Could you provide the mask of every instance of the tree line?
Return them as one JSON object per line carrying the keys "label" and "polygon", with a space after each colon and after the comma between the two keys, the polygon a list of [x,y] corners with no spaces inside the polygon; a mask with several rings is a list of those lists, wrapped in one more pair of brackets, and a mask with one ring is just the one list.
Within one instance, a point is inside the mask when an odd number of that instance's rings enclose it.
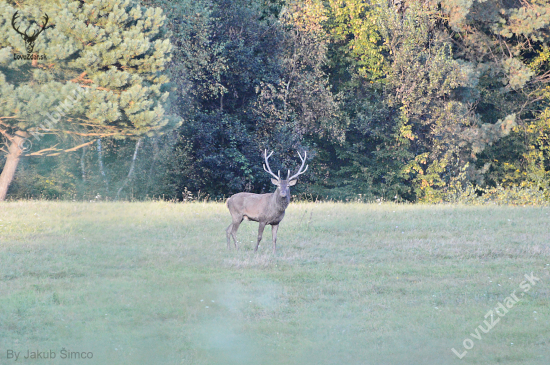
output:
{"label": "tree line", "polygon": [[[9,198],[88,199],[189,199],[201,197],[221,198],[240,191],[270,192],[269,176],[262,169],[263,150],[274,150],[272,169],[285,171],[297,167],[296,151],[308,151],[310,168],[295,190],[304,198],[416,201],[439,202],[468,190],[478,195],[494,187],[516,192],[529,190],[549,199],[550,167],[550,7],[545,0],[493,0],[466,2],[458,0],[194,0],[60,0],[53,2],[3,0],[0,4],[0,129],[4,143],[0,184]],[[32,51],[43,58],[18,59],[13,55],[26,53],[24,38],[14,30],[42,30]],[[48,13],[49,26],[39,22]],[[14,12],[22,14],[13,25]]]}

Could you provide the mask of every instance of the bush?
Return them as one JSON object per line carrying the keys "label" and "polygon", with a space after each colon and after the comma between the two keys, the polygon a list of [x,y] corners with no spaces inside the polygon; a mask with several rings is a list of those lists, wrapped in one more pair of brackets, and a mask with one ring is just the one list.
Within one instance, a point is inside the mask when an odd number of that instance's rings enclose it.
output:
{"label": "bush", "polygon": [[449,191],[442,197],[441,202],[456,203],[478,205],[484,204],[529,206],[542,205],[549,205],[548,192],[532,185],[518,186],[504,186],[499,184],[495,187],[477,187],[469,183],[464,187],[460,187],[452,189],[454,191]]}

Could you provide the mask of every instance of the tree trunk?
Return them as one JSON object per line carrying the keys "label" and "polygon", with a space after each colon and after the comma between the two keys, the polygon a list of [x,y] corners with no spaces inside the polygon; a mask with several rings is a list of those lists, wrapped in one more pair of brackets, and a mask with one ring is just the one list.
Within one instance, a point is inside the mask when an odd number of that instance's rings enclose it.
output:
{"label": "tree trunk", "polygon": [[82,150],[82,154],[80,164],[81,164],[81,168],[82,178],[83,183],[86,183],[86,169],[85,158],[87,150],[87,146],[84,146]]}
{"label": "tree trunk", "polygon": [[109,191],[109,186],[103,163],[103,153],[102,149],[101,138],[97,139],[98,151],[98,160],[99,164],[100,172],[103,178],[106,188],[106,192],[108,195]]}
{"label": "tree trunk", "polygon": [[4,201],[6,197],[8,190],[9,186],[13,179],[21,155],[23,151],[20,146],[27,137],[27,133],[22,131],[18,131],[14,136],[10,138],[10,145],[9,145],[7,158],[0,177],[0,201]]}
{"label": "tree trunk", "polygon": [[142,139],[140,137],[137,142],[136,144],[134,153],[129,172],[127,177],[117,192],[115,199],[116,200],[118,200],[120,194],[123,189],[132,178],[132,174],[134,169],[138,151]]}
{"label": "tree trunk", "polygon": [[151,165],[149,170],[146,187],[145,194],[144,196],[147,197],[149,192],[152,179],[153,172],[159,152],[158,140],[159,136],[154,138],[153,147],[153,157]]}

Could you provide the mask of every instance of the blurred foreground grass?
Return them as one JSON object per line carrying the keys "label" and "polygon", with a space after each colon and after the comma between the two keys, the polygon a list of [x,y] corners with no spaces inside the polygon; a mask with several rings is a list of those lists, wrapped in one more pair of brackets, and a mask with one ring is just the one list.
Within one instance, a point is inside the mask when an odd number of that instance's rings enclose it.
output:
{"label": "blurred foreground grass", "polygon": [[[223,203],[92,203],[27,201],[0,203],[0,364],[366,364],[550,364],[550,208],[540,207],[447,206],[335,203],[291,203],[279,230],[277,255],[272,255],[270,227],[266,229],[258,254],[253,253],[258,223],[243,222],[238,232],[242,250],[226,250],[225,230],[231,219]],[[514,292],[523,293],[519,286],[531,272],[540,279],[487,334],[478,330],[481,339],[474,338],[476,328],[483,323],[485,314]],[[92,352],[93,359],[68,360],[59,358],[62,347],[72,352]],[[55,351],[56,359],[22,359],[28,351]],[[460,361],[450,348],[463,353],[465,339],[470,339],[474,345]],[[8,357],[8,350],[20,352],[19,361]]]}

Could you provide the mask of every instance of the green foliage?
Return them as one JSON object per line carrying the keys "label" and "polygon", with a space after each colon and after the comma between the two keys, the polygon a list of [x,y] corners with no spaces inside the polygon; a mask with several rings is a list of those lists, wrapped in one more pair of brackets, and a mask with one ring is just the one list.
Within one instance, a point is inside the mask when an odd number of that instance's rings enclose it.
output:
{"label": "green foliage", "polygon": [[[1,4],[0,31],[0,96],[4,102],[0,106],[1,123],[12,131],[17,130],[54,133],[67,133],[73,135],[105,135],[119,137],[159,132],[177,120],[165,116],[163,105],[169,94],[162,89],[169,79],[161,73],[169,60],[170,42],[166,39],[163,25],[165,18],[159,8],[144,9],[131,0],[94,1],[85,3],[65,0],[59,2],[45,2],[35,5],[23,3],[15,7],[5,3]],[[24,52],[23,39],[12,29],[11,16],[18,10],[38,20],[44,13],[49,15],[51,25],[40,36],[36,43],[35,52],[46,56],[46,60],[39,60],[36,64],[26,60],[14,60],[12,55]],[[67,108],[55,110],[62,103],[69,104]],[[72,100],[80,94],[78,102]],[[80,91],[79,87],[85,88],[86,92]],[[24,21],[20,28],[27,27]]]}
{"label": "green foliage", "polygon": [[71,200],[79,197],[77,193],[77,184],[78,180],[71,170],[66,169],[70,164],[64,161],[66,163],[53,163],[59,167],[53,170],[50,170],[52,162],[47,159],[53,159],[53,157],[42,158],[39,165],[33,165],[25,164],[21,166],[10,188],[11,193],[10,195],[12,199],[26,199],[30,198],[49,199],[62,199]]}
{"label": "green foliage", "polygon": [[[164,73],[166,63],[170,61],[171,46],[164,27],[165,18],[160,8],[142,8],[137,2],[128,0],[93,1],[87,2],[64,0],[56,2],[42,2],[26,1],[13,4],[5,2],[0,3],[0,105],[0,131],[11,144],[14,134],[33,136],[34,150],[26,150],[26,154],[51,156],[88,146],[98,137],[124,138],[129,136],[158,135],[178,125],[181,118],[165,114],[164,108],[168,98],[168,78]],[[42,31],[33,50],[39,57],[31,61],[14,57],[25,50],[23,39],[12,27],[12,23],[17,22],[15,26],[30,32],[38,30],[37,19],[50,22],[42,24]],[[50,190],[51,178],[41,179],[41,173],[34,180],[44,196],[69,194],[65,192]],[[2,174],[4,187],[10,183],[12,176]],[[58,136],[53,141],[44,135]],[[19,189],[19,193],[26,194],[25,189]],[[44,147],[46,141],[54,142]],[[68,142],[67,136],[72,138],[72,143]],[[15,19],[16,11],[21,17]]]}
{"label": "green foliage", "polygon": [[506,187],[499,184],[495,187],[476,187],[470,183],[464,186],[456,185],[450,188],[438,197],[439,199],[432,200],[426,202],[435,203],[443,202],[448,203],[456,203],[472,205],[483,205],[487,204],[502,205],[531,206],[549,206],[549,195],[535,186],[510,186]]}
{"label": "green foliage", "polygon": [[382,44],[382,39],[379,30],[376,13],[364,2],[360,1],[328,0],[331,18],[327,27],[336,48],[335,53],[346,60],[355,68],[358,75],[369,80],[376,80],[384,76],[385,59],[384,54],[385,49]]}
{"label": "green foliage", "polygon": [[[77,2],[40,3],[28,0],[22,3],[29,8],[28,19],[38,19],[46,10],[55,28],[47,29],[36,42],[36,51],[48,55],[48,61],[38,61],[38,65],[12,59],[12,53],[24,49],[22,40],[11,28],[11,14],[18,5],[12,2],[2,3],[7,15],[0,16],[1,39],[14,47],[0,47],[1,86],[3,126],[28,129],[45,123],[43,117],[79,85],[91,86],[90,91],[55,127],[45,125],[53,135],[34,142],[32,151],[63,150],[93,140],[79,134],[99,133],[91,138],[102,137],[104,148],[102,162],[94,144],[65,158],[48,159],[49,169],[37,161],[24,161],[22,173],[33,188],[15,183],[12,196],[36,196],[44,189],[50,197],[113,198],[123,184],[122,197],[141,200],[154,195],[179,200],[195,191],[217,199],[239,191],[267,192],[273,189],[261,166],[263,149],[276,150],[272,168],[283,171],[296,165],[296,150],[307,150],[311,166],[294,191],[302,196],[336,199],[399,200],[434,202],[446,201],[468,186],[481,196],[500,196],[502,201],[521,200],[521,188],[536,200],[550,192],[550,76],[550,7],[545,1],[515,2],[444,0],[417,1],[295,0],[141,0],[147,11],[131,1]],[[115,141],[105,137],[139,136],[146,134],[133,162],[136,139]],[[164,137],[152,136],[173,126],[179,117],[186,121],[175,132]],[[130,166],[134,166],[134,177],[128,178]],[[109,39],[109,29],[118,28]],[[55,190],[43,181],[54,182]]]}
{"label": "green foliage", "polygon": [[343,136],[338,104],[330,89],[328,78],[322,69],[325,58],[326,46],[318,21],[322,15],[322,8],[307,8],[312,12],[301,12],[304,8],[298,2],[284,8],[277,2],[231,1],[149,1],[165,8],[175,47],[173,60],[169,68],[178,92],[179,106],[178,113],[188,120],[179,130],[172,162],[167,162],[169,174],[165,178],[171,188],[171,196],[181,198],[181,192],[186,188],[219,197],[240,191],[271,191],[271,183],[262,168],[262,154],[264,149],[276,150],[278,156],[271,167],[282,170],[295,164],[295,150],[301,148],[312,135],[335,139]]}
{"label": "green foliage", "polygon": [[[370,191],[380,196],[387,193],[389,183],[391,195],[396,194],[413,200],[438,201],[447,187],[459,181],[484,185],[486,175],[489,183],[502,182],[502,176],[494,180],[495,162],[503,156],[495,156],[495,151],[502,151],[502,155],[526,161],[529,149],[517,142],[515,152],[511,153],[509,140],[533,140],[537,137],[515,137],[518,130],[533,130],[523,125],[533,101],[542,100],[532,80],[544,81],[534,75],[543,75],[547,70],[547,54],[542,50],[529,64],[524,43],[516,42],[511,51],[519,57],[488,58],[490,54],[504,55],[503,44],[487,37],[499,27],[487,29],[483,25],[487,18],[501,25],[503,20],[499,11],[488,14],[486,4],[470,8],[471,2],[437,2],[421,6],[416,2],[407,2],[404,8],[391,8],[383,1],[365,11],[367,5],[351,2],[338,2],[337,10],[341,20],[345,10],[361,9],[367,14],[361,20],[375,19],[376,25],[362,28],[379,33],[380,38],[373,37],[370,44],[384,59],[382,70],[386,77],[381,79],[355,71],[348,58],[337,57],[345,52],[333,46],[331,57],[331,74],[337,84],[350,95],[344,108],[350,120],[345,145],[333,147],[340,153],[333,154],[332,185],[358,192]],[[355,36],[340,29],[353,29],[354,19],[345,28],[334,27],[336,40],[353,49]],[[540,179],[546,172],[531,173],[521,169],[523,177],[515,182],[526,181],[526,176],[539,176],[537,186],[544,186]],[[538,20],[533,29],[538,38],[546,33]],[[525,88],[534,92],[525,99]],[[540,156],[540,144],[533,149]],[[472,17],[468,16],[470,11],[477,11]],[[369,49],[364,49],[365,57],[369,55]],[[511,9],[510,14],[522,13]],[[538,162],[530,165],[543,166]],[[348,177],[356,178],[352,183]],[[481,45],[484,41],[489,48]]]}
{"label": "green foliage", "polygon": [[534,184],[544,189],[548,186],[548,164],[544,162],[544,150],[541,146],[540,136],[544,134],[544,114],[549,105],[547,96],[549,63],[548,44],[550,40],[550,7],[546,1],[516,2],[503,3],[494,1],[480,2],[467,2],[455,0],[434,0],[432,4],[438,4],[442,7],[439,15],[453,31],[455,57],[465,60],[474,65],[480,74],[477,88],[480,97],[474,110],[482,119],[492,123],[500,119],[505,120],[507,115],[515,117],[516,127],[512,129],[510,136],[497,141],[478,156],[477,166],[491,165],[485,174],[487,182],[493,186],[499,184],[510,185]]}

